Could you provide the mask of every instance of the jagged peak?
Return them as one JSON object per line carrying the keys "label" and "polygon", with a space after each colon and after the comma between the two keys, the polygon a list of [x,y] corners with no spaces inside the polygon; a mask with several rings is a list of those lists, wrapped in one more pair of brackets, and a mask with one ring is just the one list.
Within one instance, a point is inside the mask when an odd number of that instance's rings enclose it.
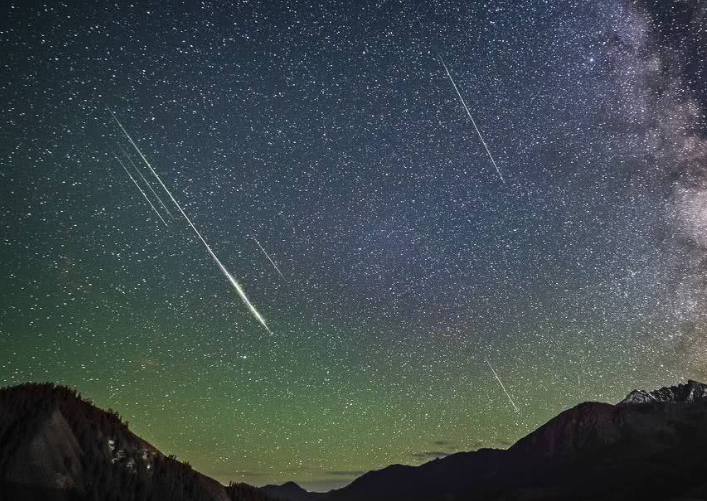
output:
{"label": "jagged peak", "polygon": [[693,380],[688,380],[687,384],[679,384],[675,386],[665,387],[650,392],[643,390],[634,390],[627,395],[618,405],[644,404],[647,403],[691,403],[699,401],[707,401],[707,385]]}

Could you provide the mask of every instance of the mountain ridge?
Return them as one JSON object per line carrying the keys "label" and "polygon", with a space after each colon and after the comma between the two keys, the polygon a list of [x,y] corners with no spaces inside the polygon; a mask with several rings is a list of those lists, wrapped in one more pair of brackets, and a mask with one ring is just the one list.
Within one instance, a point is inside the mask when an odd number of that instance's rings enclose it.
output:
{"label": "mountain ridge", "polygon": [[190,465],[162,453],[148,442],[132,433],[117,412],[100,410],[74,390],[49,383],[30,383],[0,390],[0,492],[10,493],[9,499],[21,501],[39,499],[46,501],[66,501],[70,500],[147,501],[167,499],[177,501],[271,501],[269,497],[254,487],[243,484],[224,486],[215,480],[192,469]]}
{"label": "mountain ridge", "polygon": [[260,490],[273,498],[283,501],[313,501],[325,499],[327,493],[323,492],[317,492],[307,491],[294,481],[289,481],[279,485],[269,484],[259,488]]}
{"label": "mountain ridge", "polygon": [[98,409],[74,390],[60,386],[33,383],[0,389],[0,490],[9,500],[80,501],[147,501],[167,499],[178,501],[430,501],[440,499],[451,501],[496,500],[632,499],[684,501],[707,498],[707,483],[701,466],[707,465],[707,385],[690,380],[686,383],[650,391],[634,390],[618,403],[584,402],[562,412],[505,450],[489,449],[457,453],[416,466],[394,465],[365,473],[345,487],[324,493],[309,492],[292,482],[258,488],[242,484],[223,485],[161,451],[131,432],[116,411]]}
{"label": "mountain ridge", "polygon": [[654,403],[662,402],[669,403],[685,402],[689,403],[701,400],[707,400],[707,385],[693,380],[688,380],[687,384],[680,384],[668,387],[664,387],[650,392],[643,390],[634,390],[627,395],[628,396],[617,404],[622,405]]}
{"label": "mountain ridge", "polygon": [[[363,475],[347,486],[331,492],[325,501],[422,501],[432,499],[464,500],[525,499],[670,499],[680,495],[697,496],[689,499],[707,499],[707,482],[701,483],[700,470],[694,466],[707,463],[707,400],[699,397],[707,386],[690,380],[686,385],[662,388],[646,394],[663,395],[645,403],[629,396],[616,405],[598,402],[586,402],[562,412],[518,441],[507,450],[485,449],[473,452],[455,454],[414,467],[410,466],[390,467]],[[662,476],[667,482],[660,486],[654,486],[654,479]]]}

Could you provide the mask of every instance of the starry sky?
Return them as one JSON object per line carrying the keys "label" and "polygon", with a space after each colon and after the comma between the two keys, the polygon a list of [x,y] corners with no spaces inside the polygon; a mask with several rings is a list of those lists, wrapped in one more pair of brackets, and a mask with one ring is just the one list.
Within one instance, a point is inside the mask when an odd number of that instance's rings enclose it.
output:
{"label": "starry sky", "polygon": [[[652,389],[690,378],[707,380],[707,20],[707,5],[695,0],[510,1],[213,1],[197,2],[3,2],[0,19],[0,386],[43,380],[74,386],[98,405],[119,411],[138,435],[215,478],[261,484],[293,480],[318,491],[346,484],[362,472],[394,463],[416,464],[457,451],[507,446],[567,407],[589,400],[616,402],[634,388]],[[273,332],[269,334],[246,306],[108,112],[110,108]],[[499,177],[439,59],[444,60],[504,177]],[[155,206],[154,211],[115,159],[119,156]],[[175,217],[170,217],[132,165],[131,160]]]}

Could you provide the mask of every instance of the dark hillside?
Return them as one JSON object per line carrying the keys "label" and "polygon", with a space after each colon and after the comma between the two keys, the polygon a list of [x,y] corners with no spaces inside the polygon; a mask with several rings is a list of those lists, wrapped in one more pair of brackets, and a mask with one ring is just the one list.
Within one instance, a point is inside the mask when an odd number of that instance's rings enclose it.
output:
{"label": "dark hillside", "polygon": [[26,384],[0,390],[0,490],[11,494],[10,499],[125,501],[149,501],[154,500],[197,501],[262,500],[267,499],[263,494],[250,486],[238,485],[226,488],[216,481],[193,470],[189,464],[163,454],[146,441],[133,434],[117,412],[98,409],[74,390],[51,384]]}

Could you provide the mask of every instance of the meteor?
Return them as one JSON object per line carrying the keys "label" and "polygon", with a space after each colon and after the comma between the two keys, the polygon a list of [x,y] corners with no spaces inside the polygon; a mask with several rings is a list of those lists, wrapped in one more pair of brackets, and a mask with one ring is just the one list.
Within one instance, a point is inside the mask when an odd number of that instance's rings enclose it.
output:
{"label": "meteor", "polygon": [[147,196],[138,183],[130,173],[118,156],[114,155],[116,159],[120,164],[135,185],[146,200],[158,216],[163,223],[167,226],[169,226],[164,219]]}
{"label": "meteor", "polygon": [[287,282],[287,281],[282,273],[275,263],[271,258],[269,255],[257,240],[254,236],[253,239],[264,254],[284,281]]}
{"label": "meteor", "polygon": [[174,219],[174,215],[169,210],[157,193],[155,191],[136,165],[129,156],[123,147],[119,144],[116,144],[126,158],[134,168],[159,202],[172,219]]}
{"label": "meteor", "polygon": [[500,385],[502,389],[508,398],[511,404],[515,410],[516,412],[520,412],[518,408],[514,402],[494,369],[488,360],[485,360],[488,365],[493,373],[494,376]]}
{"label": "meteor", "polygon": [[439,56],[440,61],[445,70],[447,75],[450,80],[474,127],[489,157],[499,176],[501,180],[505,183],[505,180],[502,175],[500,170],[489,149],[479,129],[455,83],[448,68],[447,67],[442,58],[440,54]]}
{"label": "meteor", "polygon": [[269,334],[273,334],[264,319],[247,297],[244,290],[222,263],[215,254],[202,235],[195,226],[170,191],[163,182],[126,130],[119,121],[110,108],[106,108],[112,116],[130,142],[167,194],[172,201],[189,224],[223,274],[228,280],[237,292],[243,302],[248,308],[253,315],[266,330]]}

